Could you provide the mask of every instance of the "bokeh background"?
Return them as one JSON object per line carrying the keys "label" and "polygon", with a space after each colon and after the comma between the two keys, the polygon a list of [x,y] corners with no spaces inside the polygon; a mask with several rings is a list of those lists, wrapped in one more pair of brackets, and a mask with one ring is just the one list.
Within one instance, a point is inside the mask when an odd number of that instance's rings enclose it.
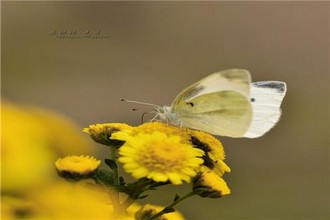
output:
{"label": "bokeh background", "polygon": [[[134,125],[140,124],[141,113],[148,110],[143,107],[141,111],[130,111],[138,106],[118,101],[120,97],[163,105],[169,105],[179,91],[211,73],[228,68],[244,68],[250,70],[254,81],[265,80],[281,80],[287,82],[288,90],[282,106],[283,116],[277,126],[263,137],[256,139],[242,139],[220,138],[226,149],[227,161],[233,172],[224,176],[232,190],[232,194],[221,199],[204,199],[196,197],[177,207],[189,219],[329,219],[329,40],[329,2],[82,2],[2,2],[1,17],[1,27],[2,97],[13,102],[40,106],[60,112],[73,120],[82,127],[95,123],[112,122],[124,122]],[[171,201],[174,192],[183,193],[188,190],[188,185],[180,187],[168,187],[166,192],[153,193],[149,201],[153,201],[164,206]],[[104,159],[106,150],[101,145],[97,156]]]}

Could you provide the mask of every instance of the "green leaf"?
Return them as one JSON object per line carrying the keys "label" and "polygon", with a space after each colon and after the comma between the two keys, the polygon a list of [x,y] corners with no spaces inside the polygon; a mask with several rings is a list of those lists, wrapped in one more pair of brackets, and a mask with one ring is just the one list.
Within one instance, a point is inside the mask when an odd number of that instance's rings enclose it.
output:
{"label": "green leaf", "polygon": [[113,175],[113,173],[107,170],[103,169],[99,169],[96,175],[95,174],[96,179],[105,185],[110,186],[114,184]]}
{"label": "green leaf", "polygon": [[139,199],[143,199],[149,196],[150,195],[142,195],[144,196],[140,196]]}
{"label": "green leaf", "polygon": [[164,209],[164,213],[176,212],[175,211],[175,209],[171,207],[165,207]]}
{"label": "green leaf", "polygon": [[107,165],[113,170],[119,169],[118,168],[115,160],[110,159],[106,159],[104,160]]}
{"label": "green leaf", "polygon": [[174,198],[173,201],[175,201],[179,199],[181,197],[176,193]]}
{"label": "green leaf", "polygon": [[126,185],[126,183],[123,177],[121,175],[119,178],[119,185],[124,186]]}
{"label": "green leaf", "polygon": [[170,184],[169,180],[168,182],[156,182],[151,185],[150,184],[149,190],[156,190],[157,188],[157,187],[166,185]]}

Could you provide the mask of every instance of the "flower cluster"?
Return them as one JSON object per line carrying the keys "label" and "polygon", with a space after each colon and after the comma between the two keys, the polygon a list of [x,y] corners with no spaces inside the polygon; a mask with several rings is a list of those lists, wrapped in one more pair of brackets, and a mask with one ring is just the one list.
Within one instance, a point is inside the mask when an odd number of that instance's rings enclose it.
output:
{"label": "flower cluster", "polygon": [[[151,179],[156,182],[169,182],[176,185],[185,182],[190,182],[191,178],[203,179],[208,173],[217,177],[212,180],[214,184],[225,182],[221,177],[225,172],[230,172],[230,168],[224,162],[225,156],[224,149],[220,141],[211,135],[207,133],[186,128],[181,128],[160,122],[149,122],[136,127],[132,127],[125,124],[118,123],[114,123],[91,125],[83,130],[90,134],[93,139],[100,143],[103,143],[112,141],[118,149],[119,156],[118,161],[122,163],[125,170],[137,179],[144,178]],[[219,190],[219,194],[224,195],[228,194],[229,190],[226,184],[219,184],[224,187]],[[201,181],[194,181],[195,184]],[[203,196],[206,196],[204,191]]]}
{"label": "flower cluster", "polygon": [[[150,219],[183,219],[173,208],[175,205],[193,195],[198,195],[202,197],[217,198],[230,194],[230,190],[222,177],[226,172],[230,172],[230,168],[226,165],[224,149],[220,141],[211,135],[204,132],[183,128],[176,127],[162,122],[149,122],[135,127],[120,123],[95,124],[83,129],[95,141],[111,148],[109,159],[104,159],[110,170],[99,169],[100,161],[91,156],[70,156],[60,159],[55,163],[58,173],[62,178],[78,180],[88,178],[94,179],[96,183],[101,183],[101,185],[110,187],[110,191],[123,193],[127,195],[126,201],[121,201],[119,195],[112,197],[114,210],[126,210],[138,200],[144,198],[143,194],[147,191],[168,184],[178,185],[192,181],[192,191],[186,195],[181,197],[177,195],[174,199],[173,203],[166,207],[160,207],[148,204],[140,207],[135,213],[135,218],[141,220]],[[131,183],[126,183],[123,178],[118,176],[118,170],[116,160],[122,164],[125,171],[133,176],[138,181]]]}

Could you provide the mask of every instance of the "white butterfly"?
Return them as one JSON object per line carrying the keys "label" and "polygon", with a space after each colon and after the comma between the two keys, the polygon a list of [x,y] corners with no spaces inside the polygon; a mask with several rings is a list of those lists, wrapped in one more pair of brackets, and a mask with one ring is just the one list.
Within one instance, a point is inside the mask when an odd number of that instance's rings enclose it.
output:
{"label": "white butterfly", "polygon": [[246,70],[240,69],[229,69],[212,74],[188,87],[178,94],[171,106],[156,106],[157,115],[155,116],[162,120],[172,124],[204,131],[214,135],[234,137],[241,137],[254,138],[262,136],[274,126],[279,121],[281,114],[280,106],[286,93],[286,83],[278,81],[264,81],[251,83],[250,73]]}
{"label": "white butterfly", "polygon": [[210,75],[180,92],[173,102],[171,106],[166,106],[155,108],[160,118],[173,124],[191,128],[207,132],[216,135],[234,137],[244,137],[253,138],[260,137],[268,131],[279,121],[281,114],[280,106],[286,93],[286,83],[278,81],[264,81],[252,83],[250,75],[247,70],[239,69],[231,69],[218,72]]}

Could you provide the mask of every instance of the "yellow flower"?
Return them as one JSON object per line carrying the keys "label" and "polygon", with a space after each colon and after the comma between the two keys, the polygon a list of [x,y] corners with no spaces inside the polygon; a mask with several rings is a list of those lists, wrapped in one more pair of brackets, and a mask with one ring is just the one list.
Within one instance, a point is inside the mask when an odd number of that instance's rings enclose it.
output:
{"label": "yellow flower", "polygon": [[185,128],[181,128],[164,123],[160,122],[148,122],[136,127],[135,126],[133,130],[132,128],[132,135],[142,133],[147,133],[149,134],[154,132],[157,131],[170,135],[174,135],[181,136],[182,140],[182,141],[186,141],[188,143],[190,139],[190,136],[188,132],[186,132],[190,129]]}
{"label": "yellow flower", "polygon": [[101,162],[100,160],[96,160],[94,157],[81,155],[82,156],[69,156],[62,158],[58,159],[55,163],[56,168],[58,171],[59,175],[65,178],[71,178],[76,179],[87,178],[91,176],[95,170],[99,167]]}
{"label": "yellow flower", "polygon": [[1,219],[10,220],[22,219],[45,220],[49,219],[64,220],[75,220],[82,219],[86,220],[90,219],[105,220],[135,220],[134,216],[141,206],[135,203],[133,204],[124,212],[119,213],[114,207],[111,199],[113,195],[108,191],[97,185],[91,185],[91,183],[81,182],[77,182],[73,184],[63,181],[53,181],[52,184],[45,185],[37,188],[32,188],[21,197],[17,197],[17,195],[2,195],[1,200]]}
{"label": "yellow flower", "polygon": [[[142,220],[147,219],[161,211],[164,207],[149,204],[145,204],[147,205],[142,206],[139,211],[135,214],[135,219],[138,220]],[[159,220],[184,220],[184,218],[179,212],[176,211],[174,212],[167,213],[156,219]]]}
{"label": "yellow flower", "polygon": [[183,142],[181,137],[176,135],[172,135],[157,131],[150,133],[139,133],[135,135],[131,135],[131,132],[123,132],[125,131],[112,134],[113,139],[125,141],[125,144],[119,148],[119,162],[123,163],[124,169],[134,177],[139,179],[145,177],[153,180],[157,182],[165,182],[169,181],[175,184],[182,184],[183,181],[189,182],[191,178],[196,175],[196,170],[204,161],[199,157],[203,156],[203,151]]}
{"label": "yellow flower", "polygon": [[194,178],[193,187],[194,191],[198,192],[198,194],[202,197],[217,198],[230,194],[230,190],[227,185],[225,181],[219,175],[214,172],[203,172],[198,175],[198,176]]}
{"label": "yellow flower", "polygon": [[1,191],[12,193],[16,195],[22,192],[28,191],[30,187],[41,186],[39,185],[48,184],[58,177],[54,171],[54,161],[59,157],[69,154],[89,154],[95,149],[89,140],[81,134],[80,128],[73,123],[68,119],[57,113],[52,111],[26,105],[21,105],[15,104],[6,100],[2,100],[1,103],[1,164]]}
{"label": "yellow flower", "polygon": [[[75,184],[71,184],[67,182],[54,182],[53,184],[41,188],[35,189],[28,193],[27,198],[34,203],[36,209],[31,219],[38,219],[42,220],[47,219],[60,219],[64,220],[73,219],[105,219],[116,220],[111,200],[109,198],[109,193],[96,185],[88,186],[79,182]],[[34,216],[36,214],[39,216]]]}
{"label": "yellow flower", "polygon": [[203,159],[204,161],[203,165],[199,169],[200,172],[212,170],[222,176],[226,172],[230,172],[230,168],[227,166],[223,160],[225,159],[225,154],[224,149],[220,141],[213,136],[207,133],[186,128],[181,128],[164,123],[160,122],[148,122],[150,123],[145,123],[137,127],[132,128],[130,135],[134,136],[140,133],[145,133],[150,134],[156,131],[164,133],[168,135],[176,135],[181,137],[182,143],[186,143],[200,149],[204,151]]}
{"label": "yellow flower", "polygon": [[112,140],[109,138],[113,135],[112,134],[118,131],[125,130],[130,130],[133,128],[132,127],[126,124],[122,123],[104,123],[106,124],[101,124],[89,125],[89,127],[83,129],[83,132],[88,133],[95,142],[103,144],[109,146],[113,146],[118,147],[122,145],[124,143],[121,141],[116,140]]}
{"label": "yellow flower", "polygon": [[220,141],[213,136],[204,132],[190,130],[189,132],[191,135],[191,142],[198,148],[204,151],[204,155],[203,158],[204,162],[203,166],[200,167],[200,171],[202,172],[211,170],[215,172],[219,175],[222,176],[225,172],[229,172],[231,171],[229,167],[224,163],[225,155],[224,149]]}

